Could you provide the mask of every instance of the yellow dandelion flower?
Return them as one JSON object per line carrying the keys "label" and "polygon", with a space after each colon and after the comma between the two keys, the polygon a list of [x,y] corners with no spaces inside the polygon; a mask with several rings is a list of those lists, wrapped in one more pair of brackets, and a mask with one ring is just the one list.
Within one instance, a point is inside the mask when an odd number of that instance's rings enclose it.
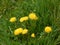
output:
{"label": "yellow dandelion flower", "polygon": [[35,13],[30,13],[29,16],[30,19],[33,20],[37,20],[38,18]]}
{"label": "yellow dandelion flower", "polygon": [[48,26],[46,27],[45,28],[45,32],[50,33],[52,30],[52,28]]}
{"label": "yellow dandelion flower", "polygon": [[34,39],[35,35],[34,32],[33,34],[32,32],[31,37],[33,37]]}
{"label": "yellow dandelion flower", "polygon": [[28,20],[28,17],[26,16],[21,18],[20,17],[20,22],[22,22]]}
{"label": "yellow dandelion flower", "polygon": [[26,16],[25,15],[24,20],[28,20],[28,17]]}
{"label": "yellow dandelion flower", "polygon": [[10,17],[10,22],[15,22],[16,21],[16,17],[12,17],[11,19]]}
{"label": "yellow dandelion flower", "polygon": [[28,33],[28,29],[24,29],[22,32],[22,34],[27,34]]}
{"label": "yellow dandelion flower", "polygon": [[19,29],[14,30],[14,35],[18,35],[22,33],[23,29],[21,28],[17,28]]}

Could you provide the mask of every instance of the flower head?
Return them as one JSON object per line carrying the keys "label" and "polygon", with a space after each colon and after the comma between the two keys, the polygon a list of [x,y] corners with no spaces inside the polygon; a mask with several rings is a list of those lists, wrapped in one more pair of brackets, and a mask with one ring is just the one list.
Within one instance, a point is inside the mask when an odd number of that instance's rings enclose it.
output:
{"label": "flower head", "polygon": [[30,19],[33,20],[37,20],[38,18],[35,13],[30,13],[29,16]]}
{"label": "flower head", "polygon": [[26,16],[21,18],[20,17],[20,22],[22,22],[28,20],[28,17]]}
{"label": "flower head", "polygon": [[52,28],[48,26],[46,27],[45,28],[45,32],[50,33],[52,30]]}
{"label": "flower head", "polygon": [[22,32],[22,34],[27,34],[28,33],[28,29],[24,29]]}
{"label": "flower head", "polygon": [[22,33],[23,29],[21,28],[17,28],[19,29],[14,30],[14,35],[18,35]]}
{"label": "flower head", "polygon": [[15,22],[16,21],[16,17],[12,17],[11,19],[10,17],[10,22]]}
{"label": "flower head", "polygon": [[34,39],[35,35],[34,32],[33,34],[32,32],[31,37],[33,37]]}

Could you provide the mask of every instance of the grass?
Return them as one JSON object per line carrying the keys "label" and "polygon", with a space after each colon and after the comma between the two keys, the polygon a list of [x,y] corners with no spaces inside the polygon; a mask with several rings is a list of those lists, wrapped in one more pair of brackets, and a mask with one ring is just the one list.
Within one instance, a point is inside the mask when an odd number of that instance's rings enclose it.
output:
{"label": "grass", "polygon": [[[60,45],[60,0],[0,0],[0,45]],[[36,21],[29,21],[28,23],[32,25],[33,26],[29,26],[30,27],[28,29],[32,31],[30,32],[34,32],[36,35],[36,37],[34,38],[28,37],[24,36],[26,37],[21,37],[21,40],[18,36],[14,36],[13,34],[13,30],[14,30],[19,27],[21,27],[25,28],[26,27],[27,29],[28,26],[25,26],[26,25],[23,23],[23,24],[21,24],[19,21],[19,18],[24,16],[28,16],[30,12],[31,13],[32,12],[36,13],[36,15],[40,18]],[[47,26],[51,26],[53,30],[52,31],[52,32],[48,34],[44,32],[44,28]],[[12,16],[13,18],[13,16],[17,17],[17,22],[15,23],[10,23],[9,20]],[[23,25],[24,24],[25,25],[24,26],[21,26]]]}

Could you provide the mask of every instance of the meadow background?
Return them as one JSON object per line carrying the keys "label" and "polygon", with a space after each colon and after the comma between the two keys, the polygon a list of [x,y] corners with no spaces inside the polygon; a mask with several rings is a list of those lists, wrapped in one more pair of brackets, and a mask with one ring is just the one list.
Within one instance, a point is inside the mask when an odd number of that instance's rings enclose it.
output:
{"label": "meadow background", "polygon": [[[60,0],[0,0],[0,45],[60,45]],[[29,28],[32,29],[32,27],[34,27],[36,35],[36,37],[34,38],[30,38],[30,37],[26,39],[22,38],[22,41],[21,41],[16,37],[13,36],[12,31],[13,30],[16,28],[21,26],[20,22],[18,21],[20,17],[26,16],[30,15],[28,14],[31,13],[32,12],[37,13],[35,14],[39,17],[37,21],[35,22],[37,23],[33,23],[32,22],[33,26]],[[46,34],[43,32],[45,27],[47,26],[51,26],[53,30],[52,31],[52,32],[48,34],[46,32]],[[17,22],[13,24],[9,22],[9,20],[11,17],[15,17],[13,16],[17,17]]]}

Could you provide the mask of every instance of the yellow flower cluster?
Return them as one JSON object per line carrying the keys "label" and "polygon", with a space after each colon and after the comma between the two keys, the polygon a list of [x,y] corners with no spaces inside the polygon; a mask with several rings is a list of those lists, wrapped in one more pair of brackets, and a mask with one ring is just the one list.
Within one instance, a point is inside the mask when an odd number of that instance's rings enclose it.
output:
{"label": "yellow flower cluster", "polygon": [[45,26],[45,31],[46,33],[50,33],[52,30],[52,28],[48,26],[46,28]]}
{"label": "yellow flower cluster", "polygon": [[[30,13],[29,16],[25,16],[20,18],[19,21],[22,22],[27,21],[29,19],[33,20],[37,20],[38,18],[35,13]],[[23,35],[28,33],[28,29],[19,28],[15,30],[14,31],[14,35],[16,35],[23,34]],[[49,26],[46,26],[44,30],[46,33],[50,33],[52,30],[53,29]],[[11,22],[15,22],[16,21],[16,17],[12,17],[12,19],[11,17],[9,21]],[[34,32],[33,34],[32,32],[31,37],[34,38],[35,36]]]}
{"label": "yellow flower cluster", "polygon": [[[19,28],[15,30],[14,31],[14,35],[16,35],[23,34],[23,35],[28,33],[28,29]],[[34,32],[33,34],[32,32],[31,37],[34,38],[35,36]]]}
{"label": "yellow flower cluster", "polygon": [[[35,13],[30,13],[29,16],[25,16],[20,18],[20,22],[22,22],[26,21],[30,18],[32,20],[37,20],[38,18]],[[16,21],[16,17],[12,17],[11,19],[10,17],[10,22],[15,22]]]}
{"label": "yellow flower cluster", "polygon": [[28,29],[19,28],[15,30],[14,31],[14,35],[25,34],[29,33],[28,32]]}
{"label": "yellow flower cluster", "polygon": [[[19,21],[22,22],[27,21],[29,19],[33,20],[37,20],[38,18],[35,13],[30,13],[29,16],[25,16],[20,18]],[[23,34],[23,35],[28,33],[28,29],[18,28],[14,30],[14,35],[16,35]],[[15,22],[17,20],[16,17],[12,17],[12,19],[11,17],[9,21],[11,22]],[[35,35],[34,32],[33,34],[32,32],[31,37],[33,37],[34,39]]]}
{"label": "yellow flower cluster", "polygon": [[27,16],[20,18],[20,22],[22,22],[28,20],[28,16]]}
{"label": "yellow flower cluster", "polygon": [[12,17],[11,19],[10,17],[10,22],[15,22],[16,21],[16,17]]}
{"label": "yellow flower cluster", "polygon": [[22,17],[20,18],[20,22],[22,22],[28,20],[30,18],[32,20],[37,20],[38,18],[35,13],[30,13],[29,16]]}

